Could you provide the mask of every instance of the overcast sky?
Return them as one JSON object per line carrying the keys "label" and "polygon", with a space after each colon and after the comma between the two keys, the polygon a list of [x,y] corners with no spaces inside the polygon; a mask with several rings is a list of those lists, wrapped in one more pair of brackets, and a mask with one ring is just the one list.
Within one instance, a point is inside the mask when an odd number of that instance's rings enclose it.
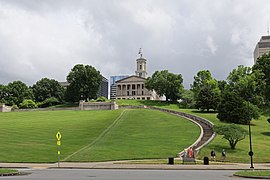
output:
{"label": "overcast sky", "polygon": [[147,60],[148,75],[152,75],[154,71],[167,69],[171,72],[183,75],[185,87],[189,88],[194,76],[200,70],[209,69],[215,79],[226,79],[228,73],[239,65],[253,66],[253,52],[256,44],[262,35],[267,35],[267,25],[270,21],[270,0],[243,0],[239,1],[233,0],[0,0],[0,84],[6,84],[15,80],[20,80],[30,85],[44,77],[52,78],[61,81],[65,81],[67,75],[73,66],[80,63],[92,65],[97,69],[107,78],[113,75],[134,75],[139,48],[142,48],[143,55]]}

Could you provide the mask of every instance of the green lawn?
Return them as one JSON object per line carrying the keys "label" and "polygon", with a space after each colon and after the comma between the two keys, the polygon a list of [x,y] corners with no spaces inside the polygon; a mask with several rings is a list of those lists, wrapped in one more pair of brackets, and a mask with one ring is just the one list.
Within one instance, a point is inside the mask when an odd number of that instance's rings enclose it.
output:
{"label": "green lawn", "polygon": [[243,176],[248,177],[268,177],[269,179],[270,175],[270,171],[268,170],[246,170],[244,171],[240,171],[235,173],[235,175]]}
{"label": "green lawn", "polygon": [[158,111],[146,110],[137,110],[94,111],[50,111],[28,112],[22,112],[0,113],[0,162],[55,162],[57,159],[57,148],[55,135],[59,129],[62,134],[61,160],[70,161],[95,161],[114,160],[133,159],[156,158],[166,158],[169,156],[174,156],[184,148],[193,143],[198,137],[200,132],[198,127],[192,123],[184,119]]}
{"label": "green lawn", "polygon": [[[263,162],[270,162],[269,150],[270,144],[270,125],[267,121],[268,116],[264,116],[262,115],[259,120],[252,120],[251,122],[252,142],[254,155],[252,160],[256,163]],[[210,150],[215,149],[217,156],[217,160],[221,160],[221,153],[222,149],[225,149],[227,153],[226,161],[233,162],[240,162],[249,163],[250,159],[250,156],[248,156],[249,148],[249,138],[248,136],[243,140],[237,143],[235,151],[230,149],[228,141],[222,138],[219,134],[212,142],[200,151],[199,156],[202,160],[204,156],[210,156]],[[219,121],[216,117],[216,113],[202,113],[195,110],[188,110],[180,109],[180,111],[196,115],[205,118],[218,125],[225,124]],[[240,125],[244,128],[248,130],[248,125]]]}
{"label": "green lawn", "polygon": [[13,173],[17,173],[18,171],[19,170],[9,169],[4,169],[0,168],[0,175],[3,174]]}
{"label": "green lawn", "polygon": [[[267,121],[270,115],[269,109],[265,108],[261,115],[260,119],[251,121],[252,142],[254,155],[252,160],[256,163],[263,162],[270,162],[269,150],[270,144],[270,125]],[[213,148],[216,152],[217,160],[221,160],[221,153],[222,149],[225,149],[227,153],[226,161],[233,162],[239,162],[250,163],[250,156],[248,156],[249,148],[249,138],[248,136],[243,140],[237,143],[235,150],[231,150],[228,141],[224,139],[218,134],[213,141],[204,148],[200,150],[198,158],[203,159],[204,156],[210,157],[210,153]],[[201,112],[195,109],[180,109],[177,104],[170,104],[165,102],[157,101],[151,101],[121,100],[116,102],[122,104],[141,105],[147,105],[156,106],[162,108],[170,109],[191,114],[202,117],[209,120],[216,125],[221,125],[225,123],[219,121],[216,116],[217,114],[214,112]],[[243,127],[248,130],[248,125],[240,125]]]}

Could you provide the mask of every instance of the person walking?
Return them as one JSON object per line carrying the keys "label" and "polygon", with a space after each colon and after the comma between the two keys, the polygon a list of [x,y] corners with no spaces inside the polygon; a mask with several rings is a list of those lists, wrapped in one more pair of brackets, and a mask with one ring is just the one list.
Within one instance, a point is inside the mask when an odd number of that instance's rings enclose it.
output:
{"label": "person walking", "polygon": [[224,149],[222,151],[222,162],[224,162],[226,158],[226,153]]}
{"label": "person walking", "polygon": [[216,155],[214,150],[212,150],[210,154],[211,156],[211,160],[214,161],[215,161],[215,159]]}

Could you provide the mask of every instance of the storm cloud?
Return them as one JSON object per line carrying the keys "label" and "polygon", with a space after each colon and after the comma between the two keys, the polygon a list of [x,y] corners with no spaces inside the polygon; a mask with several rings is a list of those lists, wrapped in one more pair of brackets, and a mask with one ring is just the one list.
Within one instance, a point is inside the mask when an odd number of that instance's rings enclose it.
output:
{"label": "storm cloud", "polygon": [[254,1],[246,0],[239,1],[227,0],[214,1],[210,0],[184,0],[178,1],[170,0],[61,0],[0,0],[0,85],[16,80],[20,80],[31,85],[43,77],[53,78],[59,81],[64,81],[69,71],[75,64],[82,63],[94,66],[107,78],[112,75],[129,75],[134,74],[136,60],[139,48],[142,48],[142,52],[147,61],[148,74],[151,75],[154,71],[166,69],[174,73],[179,73],[183,75],[185,87],[189,88],[189,84],[193,82],[193,77],[199,70],[208,69],[216,79],[225,79],[230,71],[240,65],[253,66],[253,51],[258,40],[267,33],[267,25],[270,21],[270,4],[268,0],[258,0]]}

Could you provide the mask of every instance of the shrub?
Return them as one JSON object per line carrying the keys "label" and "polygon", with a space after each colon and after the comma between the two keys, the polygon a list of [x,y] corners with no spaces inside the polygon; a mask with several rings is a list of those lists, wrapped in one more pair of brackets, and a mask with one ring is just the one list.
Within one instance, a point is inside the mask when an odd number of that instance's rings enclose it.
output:
{"label": "shrub", "polygon": [[29,99],[25,99],[24,101],[23,99],[23,102],[19,104],[19,107],[22,109],[30,109],[38,107],[37,106],[35,102],[33,100]]}
{"label": "shrub", "polygon": [[12,110],[19,109],[17,105],[13,105],[12,108]]}
{"label": "shrub", "polygon": [[57,98],[53,97],[45,99],[42,103],[39,104],[39,107],[43,107],[42,108],[56,105],[60,104],[60,102]]}
{"label": "shrub", "polygon": [[96,101],[97,102],[105,102],[109,100],[105,97],[101,96],[102,97],[98,97]]}
{"label": "shrub", "polygon": [[235,149],[237,143],[242,140],[245,139],[246,133],[247,135],[247,130],[246,130],[240,126],[235,124],[228,124],[230,125],[214,126],[214,130],[217,134],[222,135],[223,135],[223,138],[227,140],[229,142],[231,149]]}

